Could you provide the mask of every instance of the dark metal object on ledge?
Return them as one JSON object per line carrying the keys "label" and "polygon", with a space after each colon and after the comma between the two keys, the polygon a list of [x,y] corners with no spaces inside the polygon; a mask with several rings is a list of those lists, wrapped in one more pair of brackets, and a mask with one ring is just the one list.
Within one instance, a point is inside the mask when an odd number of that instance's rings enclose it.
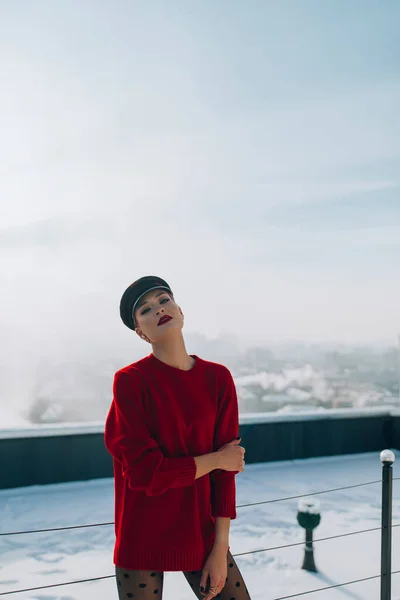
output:
{"label": "dark metal object on ledge", "polygon": [[297,520],[300,526],[304,528],[306,533],[306,542],[302,569],[313,572],[317,572],[314,558],[313,537],[313,531],[319,524],[321,520],[319,500],[314,499],[301,499],[299,503],[299,507],[297,515]]}

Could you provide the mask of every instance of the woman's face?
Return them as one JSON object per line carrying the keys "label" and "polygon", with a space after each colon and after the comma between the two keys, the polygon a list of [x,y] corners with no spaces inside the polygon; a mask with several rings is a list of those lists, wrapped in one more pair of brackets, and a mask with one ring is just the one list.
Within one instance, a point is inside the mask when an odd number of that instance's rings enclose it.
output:
{"label": "woman's face", "polygon": [[151,343],[155,343],[174,331],[181,330],[183,326],[183,315],[179,307],[169,293],[165,290],[156,289],[147,293],[139,302],[136,308],[134,317],[136,327],[135,331],[141,337],[147,338]]}

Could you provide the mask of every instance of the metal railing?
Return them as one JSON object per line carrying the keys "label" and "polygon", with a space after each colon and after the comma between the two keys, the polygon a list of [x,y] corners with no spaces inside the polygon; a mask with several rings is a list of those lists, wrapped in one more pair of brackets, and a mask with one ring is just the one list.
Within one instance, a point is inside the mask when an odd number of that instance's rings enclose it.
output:
{"label": "metal railing", "polygon": [[[371,576],[289,595],[275,598],[272,600],[285,600],[331,589],[380,578],[381,582],[381,589],[380,600],[391,600],[391,576],[400,573],[400,570],[391,571],[392,537],[392,529],[400,526],[400,523],[392,525],[392,504],[393,482],[400,479],[400,477],[394,478],[392,466],[395,459],[394,453],[389,450],[383,450],[380,456],[382,464],[382,479],[378,480],[312,492],[305,494],[289,496],[252,503],[238,505],[237,508],[242,508],[291,500],[340,491],[380,483],[382,484],[382,504],[381,527],[377,527],[314,539],[313,543],[317,543],[334,539],[362,534],[374,531],[381,531],[381,573]],[[41,586],[0,592],[0,596],[36,591],[64,586],[97,581],[115,578],[115,574],[79,580],[63,582]],[[0,536],[10,536],[88,528],[114,525],[114,521],[108,522],[60,527],[20,531],[0,532]],[[293,543],[275,546],[235,554],[231,556],[237,557],[298,546],[304,546],[304,542]]]}

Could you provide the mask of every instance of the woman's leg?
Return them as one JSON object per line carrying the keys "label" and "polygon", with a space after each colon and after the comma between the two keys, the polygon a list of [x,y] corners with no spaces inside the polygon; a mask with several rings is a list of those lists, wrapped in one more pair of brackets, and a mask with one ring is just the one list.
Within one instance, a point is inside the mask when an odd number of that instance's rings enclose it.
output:
{"label": "woman's leg", "polygon": [[[227,577],[225,585],[221,592],[214,597],[221,600],[249,600],[250,596],[240,571],[229,550],[227,556]],[[204,600],[205,596],[200,591],[200,582],[202,574],[202,570],[198,571],[182,572],[199,600]]]}
{"label": "woman's leg", "polygon": [[129,570],[116,567],[116,579],[119,597],[119,600],[126,600],[129,598],[135,598],[135,600],[161,600],[162,596],[164,577],[164,572],[157,571],[137,570]]}

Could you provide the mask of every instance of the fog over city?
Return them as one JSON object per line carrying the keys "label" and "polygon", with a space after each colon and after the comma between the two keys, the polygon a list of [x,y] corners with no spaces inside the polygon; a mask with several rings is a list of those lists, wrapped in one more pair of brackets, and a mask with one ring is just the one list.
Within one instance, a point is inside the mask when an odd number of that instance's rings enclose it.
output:
{"label": "fog over city", "polygon": [[228,2],[117,2],[39,2],[0,4],[0,41],[2,88],[0,96],[0,290],[0,422],[5,426],[27,418],[37,423],[72,419],[101,420],[111,395],[112,372],[151,351],[119,319],[119,300],[127,285],[142,275],[157,274],[169,282],[184,312],[188,351],[229,364],[236,377],[243,411],[296,409],[292,405],[323,409],[348,406],[394,404],[398,396],[397,336],[400,331],[400,138],[399,3],[361,2]]}

